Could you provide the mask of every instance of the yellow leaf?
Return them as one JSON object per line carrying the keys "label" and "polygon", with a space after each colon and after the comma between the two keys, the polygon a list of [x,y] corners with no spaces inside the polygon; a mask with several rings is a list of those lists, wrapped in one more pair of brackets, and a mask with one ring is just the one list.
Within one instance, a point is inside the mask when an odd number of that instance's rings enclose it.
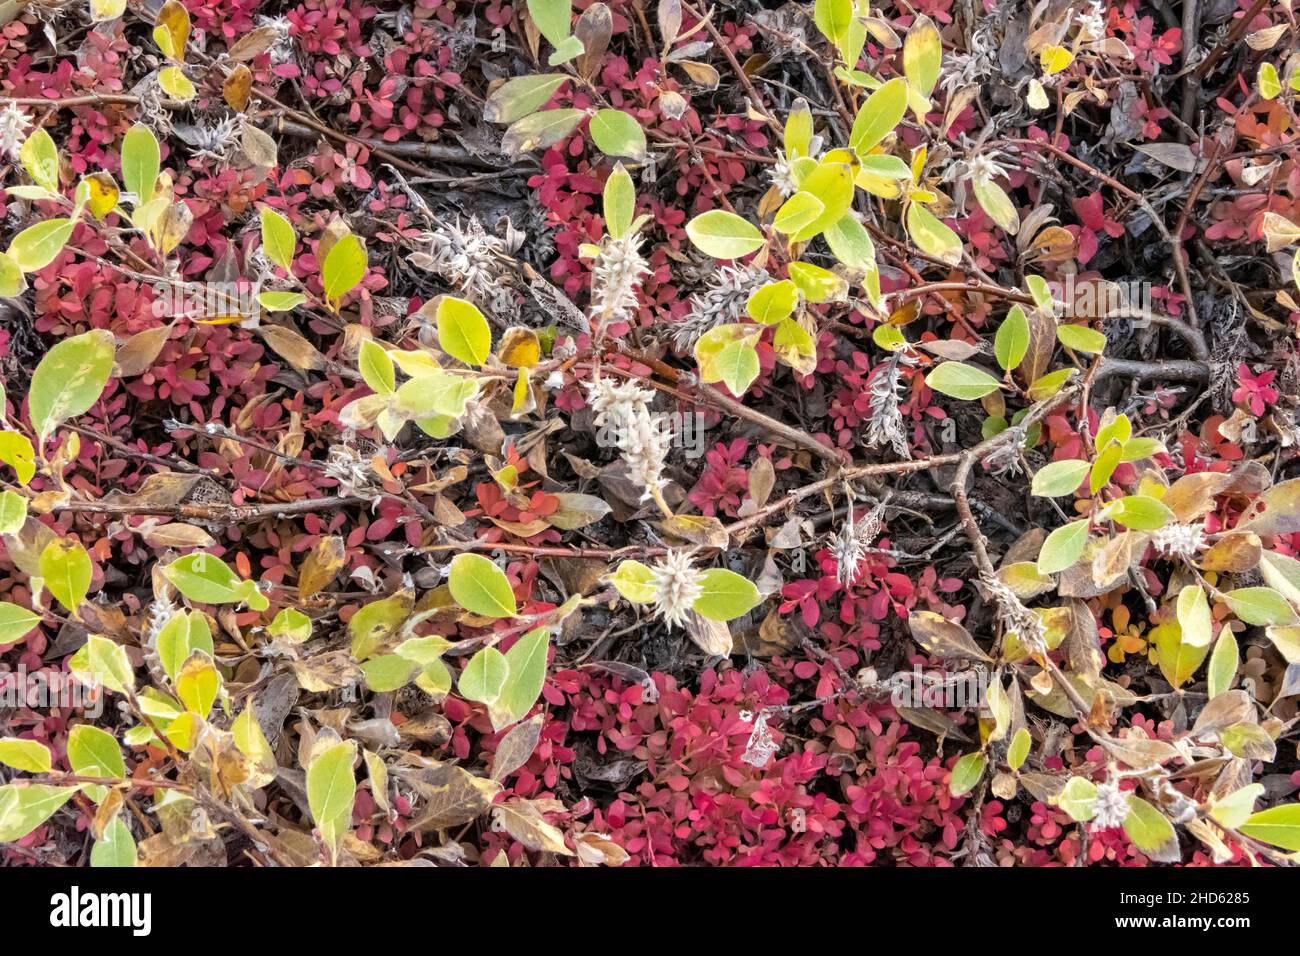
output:
{"label": "yellow leaf", "polygon": [[185,49],[191,27],[190,17],[184,5],[176,0],[167,0],[159,11],[154,32],[154,39],[164,54],[174,61],[180,62],[184,60]]}

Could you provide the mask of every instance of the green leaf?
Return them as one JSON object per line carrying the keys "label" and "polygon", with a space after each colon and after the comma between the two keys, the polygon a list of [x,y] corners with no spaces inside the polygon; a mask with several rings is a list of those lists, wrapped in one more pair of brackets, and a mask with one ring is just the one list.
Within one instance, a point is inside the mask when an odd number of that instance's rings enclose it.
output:
{"label": "green leaf", "polygon": [[461,673],[457,684],[459,692],[465,699],[490,705],[496,702],[500,696],[509,674],[509,666],[505,656],[493,647],[485,647],[475,654],[465,666]]}
{"label": "green leaf", "polygon": [[466,552],[456,556],[451,563],[448,581],[452,597],[459,606],[482,617],[498,618],[515,616],[517,608],[512,588],[504,572],[491,561],[480,555]]}
{"label": "green leaf", "polygon": [[1020,225],[1020,218],[1015,206],[1005,191],[995,182],[976,181],[972,185],[972,190],[979,205],[995,224],[1011,235],[1017,235]]}
{"label": "green leaf", "polygon": [[278,312],[291,311],[307,301],[307,297],[303,294],[289,291],[273,291],[258,292],[257,299],[258,303],[269,312]]}
{"label": "green leaf", "polygon": [[700,359],[699,342],[696,352],[701,374],[701,381],[707,384],[722,382],[733,395],[741,397],[759,374],[761,369],[756,347],[751,339],[743,338],[728,342],[715,352],[710,352],[705,360]]}
{"label": "green leaf", "polygon": [[1007,764],[1013,770],[1018,770],[1024,763],[1029,753],[1032,742],[1032,736],[1026,728],[1022,727],[1015,732],[1007,750]]}
{"label": "green leaf", "polygon": [[196,611],[174,613],[158,633],[155,648],[165,673],[175,683],[185,663],[195,651],[201,651],[211,657],[215,653],[211,630],[206,615]]}
{"label": "green leaf", "polygon": [[162,574],[182,595],[191,600],[209,604],[246,603],[252,610],[265,610],[270,604],[258,590],[255,582],[242,579],[221,559],[205,552],[197,552],[177,559],[161,569]]}
{"label": "green leaf", "polygon": [[50,134],[43,128],[38,128],[28,137],[20,149],[19,158],[27,172],[35,183],[52,193],[59,193],[59,162],[57,148]]}
{"label": "green leaf", "polygon": [[795,234],[815,221],[821,216],[825,209],[823,202],[811,193],[799,190],[787,199],[777,211],[772,224],[774,229],[784,234]]}
{"label": "green leaf", "polygon": [[87,550],[79,543],[71,539],[55,539],[44,548],[39,559],[39,565],[46,589],[67,609],[75,615],[88,594],[93,574],[93,566]]}
{"label": "green leaf", "polygon": [[898,77],[888,81],[868,97],[855,118],[849,137],[849,147],[863,157],[899,125],[906,111],[908,100],[907,80]]}
{"label": "green leaf", "polygon": [[[126,770],[119,743],[113,735],[99,728],[86,724],[80,724],[73,728],[69,735],[67,745],[67,758],[73,773],[82,776],[108,778],[123,781],[126,777]],[[107,794],[107,787],[100,785],[87,785],[84,790],[97,803],[101,802]]]}
{"label": "green leaf", "polygon": [[304,613],[292,608],[285,608],[279,611],[268,628],[268,632],[273,638],[281,637],[293,643],[301,643],[310,638],[312,629],[312,621]]}
{"label": "green leaf", "polygon": [[1031,484],[1031,494],[1043,497],[1058,497],[1073,494],[1079,487],[1091,468],[1090,463],[1085,460],[1070,459],[1054,461],[1045,466],[1034,475]]}
{"label": "green leaf", "polygon": [[1061,388],[1076,372],[1074,368],[1066,367],[1046,374],[1035,380],[1029,387],[1027,391],[1028,396],[1032,401],[1040,402],[1057,394]]}
{"label": "green leaf", "polygon": [[874,243],[866,229],[853,213],[849,211],[823,233],[823,237],[830,248],[833,255],[843,264],[851,269],[868,272],[867,280],[870,284],[873,274],[876,288],[872,295],[872,302],[879,301],[879,280],[877,271],[876,254]]}
{"label": "green leaf", "polygon": [[609,575],[607,579],[625,600],[639,604],[650,603],[655,600],[656,589],[653,583],[653,569],[643,563],[633,560],[623,560],[613,574]]}
{"label": "green leaf", "polygon": [[544,683],[549,645],[549,631],[543,627],[528,632],[515,643],[505,655],[507,677],[497,699],[490,709],[494,729],[498,731],[524,717],[536,702],[541,693]]}
{"label": "green leaf", "polygon": [[134,687],[134,673],[125,649],[108,638],[90,634],[85,645],[69,659],[69,669],[83,678],[87,683],[100,684],[115,692],[122,693]]}
{"label": "green leaf", "polygon": [[1253,814],[1236,829],[1247,836],[1292,852],[1300,852],[1300,804],[1290,803],[1276,806]]}
{"label": "green leaf", "polygon": [[1087,778],[1079,776],[1072,776],[1057,798],[1057,805],[1076,822],[1085,822],[1092,819],[1095,814],[1095,801],[1098,788]]}
{"label": "green leaf", "polygon": [[1072,566],[1081,556],[1087,541],[1089,523],[1086,518],[1059,527],[1049,534],[1042,547],[1037,564],[1039,573],[1044,574],[1056,573]]}
{"label": "green leaf", "polygon": [[419,665],[407,658],[396,654],[388,654],[371,658],[361,665],[367,687],[374,692],[388,692],[395,691],[406,685],[415,675],[417,671],[421,669]]}
{"label": "green leaf", "polygon": [[20,295],[25,288],[26,284],[21,266],[9,253],[0,253],[0,298],[11,298]]}
{"label": "green leaf", "polygon": [[554,46],[559,46],[571,33],[571,0],[526,0],[529,17],[542,35]]}
{"label": "green leaf", "polygon": [[1091,494],[1095,495],[1104,488],[1109,482],[1119,464],[1122,453],[1122,445],[1117,441],[1111,441],[1103,447],[1096,457],[1089,479],[1089,489]]}
{"label": "green leaf", "polygon": [[358,361],[358,368],[366,384],[377,394],[390,395],[395,392],[396,384],[395,367],[386,350],[371,339],[364,339],[360,347]]}
{"label": "green leaf", "polygon": [[693,610],[702,617],[717,621],[728,621],[744,615],[759,604],[762,599],[755,584],[744,576],[723,568],[710,568],[703,571],[700,578],[701,591],[693,606]]}
{"label": "green leaf", "polygon": [[95,842],[91,852],[91,866],[95,868],[129,868],[137,865],[137,847],[129,829],[120,816],[115,816],[105,828],[101,837]]}
{"label": "green leaf", "polygon": [[949,786],[950,792],[953,796],[960,796],[970,791],[980,780],[984,772],[987,760],[982,752],[971,752],[959,758],[953,768]]}
{"label": "green leaf", "polygon": [[150,201],[153,197],[155,185],[160,172],[160,148],[158,140],[150,128],[137,123],[124,136],[121,156],[123,184],[128,191],[137,195],[137,205]]}
{"label": "green leaf", "polygon": [[1247,587],[1234,590],[1223,595],[1227,604],[1237,617],[1248,624],[1259,626],[1278,625],[1289,625],[1297,622],[1298,618],[1292,605],[1277,591],[1269,587]]}
{"label": "green leaf", "polygon": [[1177,836],[1172,824],[1158,809],[1138,796],[1130,794],[1128,798],[1129,812],[1124,821],[1123,828],[1136,847],[1153,860],[1160,862],[1175,862],[1180,858]]}
{"label": "green leaf", "polygon": [[813,13],[815,24],[823,35],[834,45],[838,46],[846,35],[853,21],[853,0],[815,0]]}
{"label": "green leaf", "polygon": [[921,15],[914,21],[905,38],[903,49],[903,67],[908,83],[923,97],[929,98],[937,83],[942,65],[942,45],[939,31],[928,17]]}
{"label": "green leaf", "polygon": [[10,602],[0,602],[0,644],[13,644],[21,640],[35,628],[40,622],[40,617],[28,610]]}
{"label": "green leaf", "polygon": [[606,181],[603,194],[604,215],[608,234],[615,239],[620,239],[628,234],[635,215],[636,196],[633,181],[621,163],[618,163]]}
{"label": "green leaf", "polygon": [[959,264],[962,257],[962,240],[951,228],[934,216],[931,212],[918,202],[912,202],[908,206],[905,218],[908,234],[921,251],[949,265]]}
{"label": "green leaf", "polygon": [[54,218],[36,224],[25,229],[14,237],[6,253],[18,266],[22,272],[38,271],[51,263],[65,247],[75,228],[74,220],[66,218]]}
{"label": "green leaf", "polygon": [[440,346],[446,353],[468,365],[480,366],[486,361],[491,349],[491,332],[486,319],[480,310],[469,301],[445,295],[439,303],[436,315],[436,322]]}
{"label": "green leaf", "polygon": [[1177,620],[1182,630],[1181,639],[1183,643],[1196,648],[1208,648],[1213,637],[1212,626],[1212,616],[1205,591],[1199,584],[1191,584],[1183,587],[1178,596],[1177,603]]}
{"label": "green leaf", "polygon": [[328,302],[336,306],[341,299],[355,288],[365,276],[368,260],[366,249],[359,238],[349,233],[338,240],[329,250],[322,267],[321,275],[323,288]]}
{"label": "green leaf", "polygon": [[395,648],[395,653],[418,664],[422,667],[426,667],[440,660],[445,651],[452,646],[451,642],[437,635],[408,638]]}
{"label": "green leaf", "polygon": [[389,639],[411,614],[414,603],[414,593],[409,589],[404,589],[389,597],[368,603],[359,609],[348,621],[352,656],[359,661],[363,661],[369,657]]}
{"label": "green leaf", "polygon": [[1070,324],[1065,324],[1057,326],[1057,336],[1062,344],[1073,351],[1091,354],[1099,354],[1103,351],[1106,344],[1106,336],[1102,333],[1087,326]]}
{"label": "green leaf", "polygon": [[1019,305],[1013,305],[997,331],[994,344],[995,355],[1000,367],[1007,371],[1014,371],[1022,362],[1028,350],[1030,342],[1030,329],[1025,312]]}
{"label": "green leaf", "polygon": [[220,691],[221,678],[211,657],[202,651],[195,651],[182,665],[175,681],[177,696],[187,711],[203,719],[207,718]]}
{"label": "green leaf", "polygon": [[264,206],[260,209],[262,245],[267,257],[274,263],[291,273],[294,254],[296,246],[296,236],[294,228],[288,219],[271,208]]}
{"label": "green leaf", "polygon": [[593,142],[604,153],[609,156],[619,156],[640,159],[646,155],[646,139],[645,134],[637,120],[625,112],[614,109],[600,109],[590,119],[589,129]]}
{"label": "green leaf", "polygon": [[57,812],[79,788],[75,787],[61,787],[38,784],[19,785],[9,784],[0,787],[0,843],[14,842],[25,837]]}
{"label": "green leaf", "polygon": [[532,114],[542,107],[569,78],[566,74],[542,74],[519,77],[508,80],[495,89],[485,102],[483,117],[488,123],[509,124]]}
{"label": "green leaf", "polygon": [[35,475],[35,451],[30,440],[19,432],[8,430],[0,431],[0,460],[14,469],[15,474],[22,485],[27,485]]}
{"label": "green leaf", "polygon": [[434,415],[458,418],[465,414],[468,402],[479,394],[479,382],[473,378],[459,376],[441,372],[436,372],[406,381],[396,392],[396,398],[399,409],[411,417],[422,419]]}
{"label": "green leaf", "polygon": [[926,384],[934,390],[951,397],[963,400],[975,400],[998,390],[999,386],[998,380],[983,370],[960,362],[947,361],[942,363],[930,372],[925,379]]}
{"label": "green leaf", "polygon": [[823,204],[823,210],[817,217],[792,234],[793,241],[803,242],[812,239],[823,231],[836,225],[841,218],[849,212],[854,193],[854,172],[851,166],[845,162],[823,161],[804,177],[799,185],[800,190],[812,195]]}
{"label": "green leaf", "polygon": [[738,259],[759,249],[766,241],[761,232],[751,223],[737,215],[723,210],[712,210],[696,217],[686,224],[686,231],[693,244],[703,252],[715,258],[730,260]]}
{"label": "green leaf", "polygon": [[570,61],[584,52],[585,46],[580,38],[571,34],[559,43],[552,54],[547,59],[548,66],[559,66]]}
{"label": "green leaf", "polygon": [[350,826],[356,787],[353,765],[356,753],[353,740],[327,746],[314,753],[306,770],[306,788],[309,808],[313,819],[327,845],[335,852],[343,835]]}
{"label": "green leaf", "polygon": [[768,283],[756,290],[750,297],[747,304],[748,314],[761,324],[770,325],[789,317],[797,306],[799,299],[799,290],[792,280],[787,279]]}
{"label": "green leaf", "polygon": [[1215,644],[1207,671],[1207,696],[1212,699],[1230,688],[1239,666],[1239,651],[1235,635],[1230,627],[1221,628],[1219,636]]}
{"label": "green leaf", "polygon": [[93,330],[63,340],[50,349],[42,359],[33,374],[29,390],[29,414],[41,444],[62,423],[87,411],[100,397],[112,371],[115,355],[113,334],[105,330]]}
{"label": "green leaf", "polygon": [[1255,802],[1265,791],[1263,784],[1249,784],[1238,789],[1220,799],[1216,800],[1210,810],[1210,817],[1228,829],[1235,830],[1245,823],[1252,814]]}
{"label": "green leaf", "polygon": [[1265,61],[1260,63],[1257,74],[1257,89],[1261,97],[1266,100],[1275,99],[1280,93],[1282,88],[1276,67],[1270,62]]}
{"label": "green leaf", "polygon": [[1129,529],[1139,531],[1153,531],[1162,528],[1175,517],[1170,509],[1157,499],[1144,495],[1131,495],[1119,499],[1108,508],[1110,518]]}
{"label": "green leaf", "polygon": [[43,744],[34,740],[14,738],[0,739],[0,762],[20,771],[35,773],[46,773],[52,769],[52,759],[49,749]]}

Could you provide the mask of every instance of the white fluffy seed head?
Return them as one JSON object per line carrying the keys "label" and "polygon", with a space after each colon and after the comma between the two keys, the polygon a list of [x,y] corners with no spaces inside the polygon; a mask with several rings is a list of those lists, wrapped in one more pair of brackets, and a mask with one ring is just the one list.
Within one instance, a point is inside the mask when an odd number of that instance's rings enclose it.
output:
{"label": "white fluffy seed head", "polygon": [[18,159],[21,148],[27,137],[27,131],[30,125],[30,120],[26,113],[14,103],[8,103],[0,112],[0,154],[5,154],[14,159]]}
{"label": "white fluffy seed head", "polygon": [[1094,806],[1095,814],[1090,824],[1091,831],[1098,831],[1122,826],[1129,813],[1130,809],[1127,796],[1115,782],[1108,781],[1098,786]]}
{"label": "white fluffy seed head", "polygon": [[655,590],[654,604],[657,615],[670,626],[685,626],[690,612],[702,592],[702,574],[693,567],[691,556],[686,551],[670,549],[652,570],[651,582]]}
{"label": "white fluffy seed head", "polygon": [[1151,543],[1160,553],[1169,556],[1183,558],[1192,558],[1207,545],[1203,525],[1183,524],[1169,524],[1152,533]]}

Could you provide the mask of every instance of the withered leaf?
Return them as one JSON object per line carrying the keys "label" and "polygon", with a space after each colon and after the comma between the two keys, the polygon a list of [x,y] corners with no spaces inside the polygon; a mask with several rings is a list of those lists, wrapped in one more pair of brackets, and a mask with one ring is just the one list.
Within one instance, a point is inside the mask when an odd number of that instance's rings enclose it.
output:
{"label": "withered leaf", "polygon": [[303,560],[299,570],[298,583],[299,597],[303,599],[309,598],[322,590],[331,583],[343,565],[345,557],[344,541],[339,535],[323,536]]}
{"label": "withered leaf", "polygon": [[909,616],[908,622],[913,637],[924,650],[942,659],[964,659],[991,662],[991,658],[977,644],[962,625],[947,620],[937,613],[926,611],[914,611]]}
{"label": "withered leaf", "polygon": [[134,377],[142,374],[152,368],[174,327],[174,322],[142,331],[132,336],[117,349],[115,375],[120,378]]}
{"label": "withered leaf", "polygon": [[304,336],[294,330],[280,325],[264,324],[258,327],[258,332],[270,347],[294,368],[300,371],[318,371],[326,367],[326,359]]}
{"label": "withered leaf", "polygon": [[473,775],[455,765],[446,764],[416,772],[402,772],[403,778],[421,799],[417,814],[410,822],[409,829],[418,832],[446,829],[463,825],[475,819],[487,810],[501,788],[500,783]]}
{"label": "withered leaf", "polygon": [[513,727],[501,740],[494,754],[491,775],[491,779],[500,781],[525,764],[535,749],[540,738],[544,717],[539,713],[528,720]]}
{"label": "withered leaf", "polygon": [[536,801],[516,800],[493,807],[494,823],[531,850],[549,852],[565,855],[573,855],[573,851],[565,845],[562,832],[546,821]]}

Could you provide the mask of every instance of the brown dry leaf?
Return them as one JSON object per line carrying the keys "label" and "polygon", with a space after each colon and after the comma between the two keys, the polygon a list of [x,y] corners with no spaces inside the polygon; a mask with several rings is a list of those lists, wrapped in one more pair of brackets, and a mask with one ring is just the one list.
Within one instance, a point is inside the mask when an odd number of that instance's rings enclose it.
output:
{"label": "brown dry leaf", "polygon": [[226,78],[223,84],[223,96],[227,104],[238,113],[243,113],[247,108],[250,102],[253,77],[251,70],[241,62]]}
{"label": "brown dry leaf", "polygon": [[123,809],[124,803],[124,792],[119,789],[110,789],[96,810],[91,826],[91,832],[96,840],[100,839],[107,828]]}
{"label": "brown dry leaf", "polygon": [[729,542],[729,535],[724,525],[716,517],[693,515],[678,515],[657,524],[664,533],[700,546],[726,548]]}
{"label": "brown dry leaf", "polygon": [[583,53],[574,61],[579,73],[586,81],[591,81],[596,74],[605,52],[608,48],[613,31],[613,17],[609,6],[601,1],[590,5],[581,15],[574,26],[574,34],[583,44]]}
{"label": "brown dry leaf", "polygon": [[535,801],[515,800],[508,803],[498,805],[493,808],[494,827],[502,829],[531,850],[555,853],[563,855],[573,855],[573,851],[568,848],[564,842],[563,833],[553,825],[547,822]]}
{"label": "brown dry leaf", "polygon": [[306,660],[289,661],[289,665],[303,690],[315,693],[320,693],[339,689],[351,683],[359,683],[363,678],[362,672],[346,648],[323,652]]}
{"label": "brown dry leaf", "polygon": [[560,500],[560,507],[547,519],[551,525],[562,530],[577,530],[599,521],[612,511],[611,506],[603,499],[592,495],[577,493],[558,493],[554,496]]}
{"label": "brown dry leaf", "polygon": [[345,545],[341,536],[332,535],[321,538],[314,547],[305,557],[300,565],[298,577],[298,590],[300,598],[306,599],[319,592],[332,582],[343,565],[345,557]]}
{"label": "brown dry leaf", "polygon": [[926,611],[914,611],[909,616],[908,622],[913,638],[926,651],[942,659],[964,659],[991,662],[991,658],[976,643],[966,629],[959,624],[947,620],[937,613]]}
{"label": "brown dry leaf", "polygon": [[630,858],[626,850],[603,834],[584,832],[574,837],[577,858],[581,866],[605,865],[610,866],[620,866]]}
{"label": "brown dry leaf", "polygon": [[1192,735],[1198,738],[1217,734],[1231,726],[1245,722],[1256,722],[1255,704],[1244,690],[1230,690],[1221,693],[1207,703],[1198,716],[1192,729]]}
{"label": "brown dry leaf", "polygon": [[408,828],[415,832],[425,832],[461,826],[474,820],[490,807],[493,799],[502,789],[499,783],[473,775],[457,766],[445,764],[421,771],[400,773],[405,782],[421,798],[417,816],[413,816]]}
{"label": "brown dry leaf", "polygon": [[730,654],[733,646],[733,640],[727,623],[703,618],[693,612],[688,612],[686,631],[691,640],[709,656],[726,656]]}
{"label": "brown dry leaf", "polygon": [[1300,530],[1300,479],[1292,479],[1280,483],[1262,493],[1252,506],[1253,516],[1247,520],[1236,525],[1236,531],[1251,531],[1259,535],[1272,535],[1289,534]]}
{"label": "brown dry leaf", "polygon": [[[776,477],[774,467],[768,458],[760,456],[750,469],[748,480],[749,501],[744,504],[751,505],[756,510],[763,507],[767,502],[774,486]],[[745,510],[742,506],[742,517]]]}
{"label": "brown dry leaf", "polygon": [[266,168],[272,168],[278,164],[278,149],[274,139],[264,131],[252,125],[245,125],[241,143],[241,150],[251,166]]}
{"label": "brown dry leaf", "polygon": [[1147,532],[1125,531],[1116,535],[1105,543],[1092,557],[1091,572],[1094,583],[1100,587],[1109,589],[1117,581],[1128,574],[1129,570],[1138,568],[1150,538]]}
{"label": "brown dry leaf", "polygon": [[493,758],[491,779],[500,781],[525,764],[534,751],[540,738],[544,717],[539,713],[528,720],[513,727],[502,739],[498,745]]}
{"label": "brown dry leaf", "polygon": [[201,489],[206,492],[219,492],[221,502],[229,500],[229,496],[221,486],[206,476],[173,472],[149,474],[138,490],[131,494],[124,494],[116,490],[108,492],[101,500],[108,505],[142,508],[173,508],[192,498]]}
{"label": "brown dry leaf", "polygon": [[173,548],[178,549],[210,547],[217,543],[206,530],[197,526],[181,522],[171,522],[141,531],[143,539],[153,547]]}
{"label": "brown dry leaf", "polygon": [[942,739],[952,739],[968,743],[970,739],[951,718],[941,711],[928,707],[918,707],[896,706],[896,710],[901,718],[909,724],[927,731]]}
{"label": "brown dry leaf", "polygon": [[1063,262],[1074,258],[1077,252],[1077,242],[1072,234],[1061,226],[1048,226],[1036,235],[1026,250],[1034,261],[1042,263],[1047,262]]}
{"label": "brown dry leaf", "polygon": [[116,365],[114,373],[117,377],[122,378],[138,376],[151,369],[169,338],[175,322],[145,330],[134,335],[119,347],[116,354]]}
{"label": "brown dry leaf", "polygon": [[1174,482],[1164,494],[1163,503],[1172,511],[1179,522],[1188,523],[1203,517],[1214,509],[1216,496],[1226,490],[1232,481],[1232,475],[1216,472],[1201,472],[1195,474],[1185,475]]}
{"label": "brown dry leaf", "polygon": [[265,324],[258,327],[258,332],[270,347],[294,368],[300,371],[318,371],[324,369],[327,365],[325,358],[308,340],[295,330],[279,325]]}
{"label": "brown dry leaf", "polygon": [[1259,536],[1250,531],[1240,532],[1235,531],[1227,534],[1199,556],[1198,564],[1202,570],[1235,573],[1250,571],[1258,565],[1262,552],[1262,544]]}
{"label": "brown dry leaf", "polygon": [[239,38],[227,51],[227,58],[240,63],[252,60],[269,50],[276,40],[277,32],[273,26],[263,26],[255,29]]}

